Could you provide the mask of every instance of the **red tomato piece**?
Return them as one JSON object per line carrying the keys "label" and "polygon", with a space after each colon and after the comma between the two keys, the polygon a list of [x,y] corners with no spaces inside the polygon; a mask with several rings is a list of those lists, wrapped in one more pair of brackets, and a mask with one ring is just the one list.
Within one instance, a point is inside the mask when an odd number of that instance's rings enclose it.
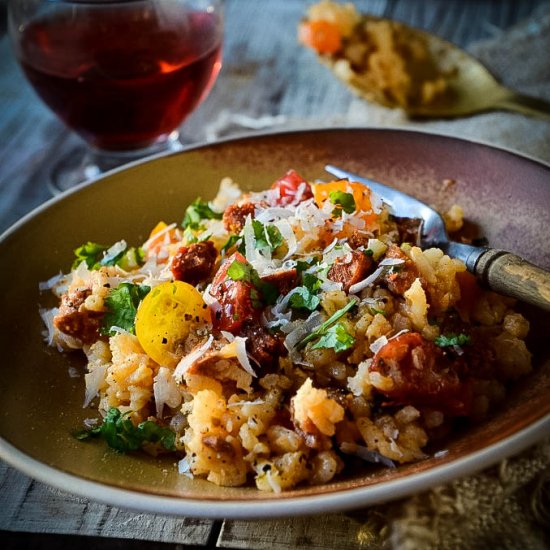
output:
{"label": "red tomato piece", "polygon": [[283,176],[275,181],[271,188],[276,191],[274,201],[274,205],[279,205],[283,206],[306,200],[313,197],[312,189],[309,183],[293,169],[291,169]]}
{"label": "red tomato piece", "polygon": [[461,367],[458,360],[454,361],[448,358],[441,349],[415,332],[409,332],[392,339],[375,354],[369,370],[390,378],[394,387],[379,390],[395,404],[409,404],[419,407],[430,407],[452,416],[465,416],[469,414],[472,396],[470,384],[460,379],[459,374]]}

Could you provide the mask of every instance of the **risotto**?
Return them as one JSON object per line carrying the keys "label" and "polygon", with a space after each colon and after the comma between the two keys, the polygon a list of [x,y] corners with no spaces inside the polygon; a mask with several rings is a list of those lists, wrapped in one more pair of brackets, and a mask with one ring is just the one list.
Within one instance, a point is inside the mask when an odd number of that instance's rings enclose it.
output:
{"label": "risotto", "polygon": [[309,6],[307,16],[298,26],[298,39],[304,45],[311,48],[319,55],[321,60],[332,68],[337,77],[367,98],[391,107],[401,107],[405,108],[432,104],[446,98],[450,92],[449,82],[456,70],[441,58],[441,52],[431,46],[426,36],[398,22],[381,19],[359,13],[352,3],[342,4],[327,0]]}
{"label": "risotto", "polygon": [[[182,475],[203,478],[222,486],[238,486],[254,481],[259,490],[278,492],[302,484],[324,484],[366,462],[391,467],[425,458],[429,443],[452,434],[459,422],[480,420],[505,397],[507,384],[531,371],[531,356],[524,342],[529,329],[528,321],[513,309],[513,301],[481,288],[462,263],[438,250],[417,247],[417,221],[395,217],[381,199],[362,184],[346,180],[312,184],[292,169],[263,191],[245,193],[229,178],[222,180],[217,198],[209,202],[198,198],[186,209],[181,224],[160,222],[140,247],[129,246],[123,239],[109,246],[88,242],[77,249],[71,271],[44,284],[59,297],[59,307],[43,312],[50,344],[62,351],[82,350],[87,359],[84,406],[98,412],[76,436],[82,439],[101,438],[119,452],[174,453]],[[456,205],[446,216],[451,230],[460,229],[463,211]]]}

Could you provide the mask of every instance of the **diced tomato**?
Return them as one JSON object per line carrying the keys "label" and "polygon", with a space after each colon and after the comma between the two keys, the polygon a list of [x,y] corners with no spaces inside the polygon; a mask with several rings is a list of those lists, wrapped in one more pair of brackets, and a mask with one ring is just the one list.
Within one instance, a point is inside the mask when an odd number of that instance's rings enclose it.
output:
{"label": "diced tomato", "polygon": [[306,21],[301,23],[298,28],[298,38],[299,42],[313,49],[320,54],[333,54],[339,51],[342,47],[342,39],[340,31],[337,25],[332,22],[324,20],[317,20],[313,21]]}
{"label": "diced tomato", "polygon": [[452,416],[463,416],[469,413],[472,398],[471,385],[466,381],[460,380],[459,373],[462,369],[458,359],[452,360],[446,356],[442,350],[433,343],[423,338],[419,333],[408,332],[389,340],[375,355],[369,371],[379,373],[383,376],[391,379],[391,386],[378,389],[395,404],[409,404],[419,407],[434,408]]}
{"label": "diced tomato", "polygon": [[273,199],[274,204],[283,206],[309,199],[313,196],[310,184],[303,177],[298,174],[295,170],[291,169],[283,176],[275,181],[271,188],[276,191],[274,201]]}
{"label": "diced tomato", "polygon": [[227,271],[234,261],[246,264],[247,260],[238,251],[224,262],[215,276],[211,286],[210,293],[216,302],[210,305],[212,324],[215,329],[227,331],[238,335],[246,320],[258,319],[261,311],[253,306],[252,294],[256,291],[252,283],[248,281],[235,281],[227,275]]}

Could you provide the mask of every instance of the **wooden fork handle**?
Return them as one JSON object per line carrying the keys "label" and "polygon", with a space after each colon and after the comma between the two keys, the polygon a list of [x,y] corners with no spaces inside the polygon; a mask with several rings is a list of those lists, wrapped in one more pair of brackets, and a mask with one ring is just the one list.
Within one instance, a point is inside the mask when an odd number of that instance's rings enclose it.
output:
{"label": "wooden fork handle", "polygon": [[550,272],[534,265],[511,253],[494,249],[489,249],[480,256],[474,267],[475,274],[493,290],[499,293],[507,295],[529,303],[546,310],[550,311]]}

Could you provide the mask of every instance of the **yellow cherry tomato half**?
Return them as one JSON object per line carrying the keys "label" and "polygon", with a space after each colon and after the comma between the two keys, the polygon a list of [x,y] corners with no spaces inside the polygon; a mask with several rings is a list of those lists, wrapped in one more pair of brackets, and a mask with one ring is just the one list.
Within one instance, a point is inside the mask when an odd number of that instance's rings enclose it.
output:
{"label": "yellow cherry tomato half", "polygon": [[378,216],[372,211],[371,192],[369,188],[362,183],[345,180],[337,180],[332,182],[315,184],[311,185],[315,203],[321,208],[326,200],[330,199],[330,194],[335,191],[339,191],[352,194],[355,202],[356,211],[366,212],[362,216],[367,224],[367,226],[376,221]]}
{"label": "yellow cherry tomato half", "polygon": [[196,288],[187,283],[179,281],[162,283],[151,290],[138,307],[135,324],[136,335],[143,349],[153,360],[162,365],[174,368],[182,356],[183,345],[190,333],[200,325],[211,321],[209,310]]}

